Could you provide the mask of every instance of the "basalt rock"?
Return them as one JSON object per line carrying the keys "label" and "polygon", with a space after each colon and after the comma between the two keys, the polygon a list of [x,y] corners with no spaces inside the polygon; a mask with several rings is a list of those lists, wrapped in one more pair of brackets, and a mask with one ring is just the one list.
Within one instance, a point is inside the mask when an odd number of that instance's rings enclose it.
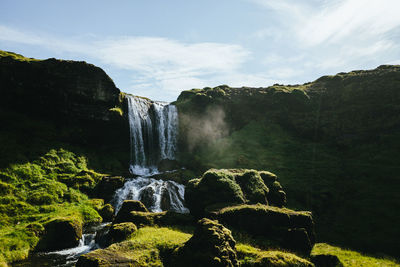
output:
{"label": "basalt rock", "polygon": [[201,266],[230,267],[239,266],[236,253],[235,246],[236,243],[231,234],[232,232],[217,222],[204,218],[199,220],[192,238],[187,241],[183,246],[176,250],[171,260],[171,266],[183,267],[184,266]]}
{"label": "basalt rock", "polygon": [[125,200],[122,205],[115,218],[113,222],[114,223],[129,222],[131,219],[131,212],[148,212],[148,210],[142,202],[135,200]]}
{"label": "basalt rock", "polygon": [[73,220],[65,219],[55,219],[45,224],[44,225],[44,232],[35,248],[36,251],[51,251],[69,248],[76,247],[79,243],[79,241],[82,237],[82,227],[81,223]]}
{"label": "basalt rock", "polygon": [[214,211],[209,210],[208,216],[219,221],[228,227],[252,235],[252,236],[269,240],[277,246],[308,256],[315,242],[314,222],[310,212],[304,212],[295,211],[283,208],[274,207],[258,204],[256,205],[242,205],[232,206],[214,210]]}

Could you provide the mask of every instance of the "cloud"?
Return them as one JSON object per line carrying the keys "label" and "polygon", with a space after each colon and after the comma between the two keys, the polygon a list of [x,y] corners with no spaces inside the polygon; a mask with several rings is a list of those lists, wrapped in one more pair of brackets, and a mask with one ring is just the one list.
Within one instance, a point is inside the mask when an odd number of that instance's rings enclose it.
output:
{"label": "cloud", "polygon": [[84,55],[107,66],[130,71],[132,76],[129,87],[122,90],[128,89],[133,93],[138,94],[138,92],[150,97],[173,100],[180,91],[196,87],[204,87],[214,77],[234,74],[248,59],[251,53],[239,45],[212,42],[186,43],[167,38],[138,36],[116,36],[103,41],[93,36],[90,40],[79,40],[79,38],[59,38],[52,36],[29,33],[8,27],[0,25],[0,40],[10,42],[44,47],[58,53],[67,52],[79,55]]}

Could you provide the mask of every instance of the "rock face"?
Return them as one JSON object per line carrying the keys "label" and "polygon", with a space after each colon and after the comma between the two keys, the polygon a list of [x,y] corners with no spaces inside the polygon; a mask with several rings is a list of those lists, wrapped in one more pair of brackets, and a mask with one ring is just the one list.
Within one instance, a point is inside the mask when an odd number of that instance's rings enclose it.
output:
{"label": "rock face", "polygon": [[[202,178],[189,181],[185,193],[185,199],[188,207],[192,214],[196,216],[203,216],[205,209],[209,206],[220,204],[233,204],[254,203],[268,204],[269,199],[272,205],[277,204],[281,206],[287,201],[284,197],[280,198],[275,195],[279,192],[284,192],[277,181],[274,181],[270,190],[266,185],[259,172],[252,170],[233,169],[225,170],[219,170],[211,169],[203,174]],[[275,184],[279,185],[279,188],[275,187]]]}
{"label": "rock face", "polygon": [[171,266],[213,266],[228,267],[239,266],[236,253],[235,246],[236,243],[232,236],[230,230],[229,230],[217,222],[204,218],[199,220],[192,238],[187,241],[184,246],[177,250],[171,261]]}
{"label": "rock face", "polygon": [[[127,118],[124,114],[126,107],[124,96],[105,72],[101,69],[85,62],[68,61],[55,59],[39,60],[28,59],[16,54],[0,51],[0,110],[3,115],[1,119],[7,127],[7,132],[19,143],[27,132],[35,133],[30,136],[26,151],[20,151],[25,148],[17,148],[19,152],[30,159],[45,152],[56,144],[67,144],[85,151],[89,158],[93,168],[109,173],[123,173],[127,168],[129,160],[129,147],[127,143],[129,139],[129,130]],[[17,161],[18,157],[12,158],[13,153],[9,153],[10,155],[5,159],[0,158],[0,167]],[[35,130],[31,121],[40,126],[40,130]],[[17,126],[14,122],[15,118],[20,122]],[[16,148],[9,147],[11,151]]]}
{"label": "rock face", "polygon": [[53,251],[58,250],[75,247],[79,244],[79,241],[82,237],[82,225],[72,220],[62,219],[55,219],[45,224],[44,227],[45,228],[44,232],[35,248],[36,251]]}

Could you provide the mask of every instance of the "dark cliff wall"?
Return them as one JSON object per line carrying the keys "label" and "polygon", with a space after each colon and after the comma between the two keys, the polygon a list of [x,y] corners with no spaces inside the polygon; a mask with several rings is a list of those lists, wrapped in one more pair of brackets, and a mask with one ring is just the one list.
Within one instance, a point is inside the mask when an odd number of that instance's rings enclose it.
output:
{"label": "dark cliff wall", "polygon": [[400,187],[400,116],[400,66],[381,66],[373,70],[342,73],[333,76],[325,76],[313,82],[295,86],[276,85],[266,88],[231,88],[227,86],[183,91],[176,102],[180,113],[180,159],[187,167],[195,169],[220,168],[242,168],[267,169],[277,174],[287,193],[288,201],[293,208],[312,209],[315,216],[319,240],[333,242],[374,252],[380,251],[396,255],[399,245],[395,237],[399,235],[400,217],[396,211],[400,206],[398,191]]}
{"label": "dark cliff wall", "polygon": [[0,55],[0,108],[1,114],[0,135],[3,146],[0,159],[0,166],[4,167],[11,163],[30,160],[54,147],[69,147],[87,155],[93,168],[108,173],[120,173],[127,170],[129,161],[129,128],[124,110],[126,106],[123,95],[103,70],[93,65],[81,62],[52,59],[42,60],[29,59],[13,53],[3,52]]}

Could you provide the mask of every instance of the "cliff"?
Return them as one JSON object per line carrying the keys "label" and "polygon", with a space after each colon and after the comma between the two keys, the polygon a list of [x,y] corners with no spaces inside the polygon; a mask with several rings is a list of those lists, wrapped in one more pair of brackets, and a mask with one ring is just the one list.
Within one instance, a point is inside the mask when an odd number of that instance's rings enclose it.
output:
{"label": "cliff", "polygon": [[400,160],[398,153],[400,146],[400,66],[381,66],[373,70],[357,71],[322,77],[313,82],[300,85],[275,85],[265,88],[231,88],[225,85],[213,88],[195,89],[182,92],[176,103],[180,116],[180,158],[182,163],[190,168],[201,171],[211,168],[249,168],[272,171],[278,175],[287,195],[289,207],[313,211],[316,219],[317,238],[367,251],[379,251],[395,255],[400,247],[395,237],[400,234],[397,226],[400,222],[400,217],[395,211],[400,205],[396,189],[400,183],[398,172]]}
{"label": "cliff", "polygon": [[0,167],[4,167],[8,164],[31,159],[46,152],[51,148],[71,146],[78,151],[84,152],[89,158],[89,164],[99,170],[110,173],[120,173],[127,170],[129,159],[129,129],[126,115],[122,112],[125,108],[123,95],[110,78],[102,69],[88,63],[53,59],[42,60],[30,59],[14,53],[0,51],[0,103],[1,115],[0,136],[2,143],[7,144],[1,154]]}

